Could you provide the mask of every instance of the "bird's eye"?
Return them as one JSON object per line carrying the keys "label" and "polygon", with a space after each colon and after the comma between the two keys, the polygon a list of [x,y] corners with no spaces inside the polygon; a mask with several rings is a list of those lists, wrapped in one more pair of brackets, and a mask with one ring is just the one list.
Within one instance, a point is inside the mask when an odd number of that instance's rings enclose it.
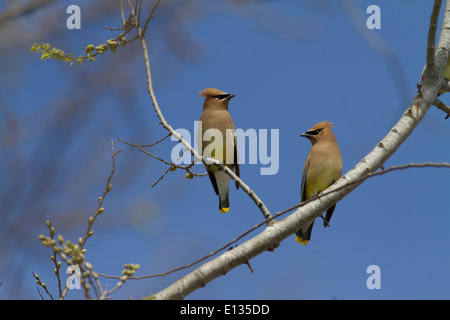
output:
{"label": "bird's eye", "polygon": [[215,97],[216,99],[221,100],[225,99],[230,95],[228,94],[224,94],[220,95],[216,95]]}
{"label": "bird's eye", "polygon": [[311,130],[313,131],[308,131],[308,134],[313,135],[318,135],[322,129],[320,128],[321,129]]}

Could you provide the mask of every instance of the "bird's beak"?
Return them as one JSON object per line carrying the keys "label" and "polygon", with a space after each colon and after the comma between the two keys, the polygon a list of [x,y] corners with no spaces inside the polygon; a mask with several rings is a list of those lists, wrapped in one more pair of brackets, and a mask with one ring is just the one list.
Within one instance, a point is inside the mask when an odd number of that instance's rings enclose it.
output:
{"label": "bird's beak", "polygon": [[226,99],[226,100],[230,100],[237,95],[232,94],[229,94],[227,98]]}
{"label": "bird's beak", "polygon": [[307,138],[310,137],[310,134],[307,132],[305,132],[299,135],[302,137],[303,137]]}

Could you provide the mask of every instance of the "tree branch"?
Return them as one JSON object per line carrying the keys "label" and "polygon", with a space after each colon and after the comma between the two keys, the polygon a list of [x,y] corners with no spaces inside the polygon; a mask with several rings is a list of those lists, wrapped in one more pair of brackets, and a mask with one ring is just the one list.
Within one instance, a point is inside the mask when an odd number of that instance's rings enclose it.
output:
{"label": "tree branch", "polygon": [[[364,182],[367,179],[382,175],[394,171],[403,170],[413,168],[424,168],[428,167],[441,168],[450,168],[450,163],[434,163],[429,162],[425,163],[411,163],[404,165],[393,166],[376,172],[367,174],[366,176],[330,191],[322,192],[315,197],[304,201],[296,205],[278,212],[274,214],[273,219],[280,217],[310,202],[315,201],[320,198],[327,195],[338,191],[354,183]],[[262,221],[223,246],[203,257],[183,266],[175,268],[165,272],[158,273],[140,276],[130,277],[127,279],[132,280],[138,280],[165,276],[170,274],[193,266],[207,259],[228,248],[228,250],[233,249],[232,245],[252,232],[264,225],[267,221]],[[109,275],[101,273],[97,273],[98,276],[113,279],[120,279],[120,276]],[[252,271],[253,274],[253,269],[249,266]]]}
{"label": "tree branch", "polygon": [[433,103],[433,105],[447,114],[445,118],[446,119],[448,119],[450,116],[450,107],[448,106],[438,99],[436,99]]}
{"label": "tree branch", "polygon": [[[430,19],[430,23],[427,41],[426,67],[423,73],[423,78],[419,93],[423,94],[426,100],[430,100],[434,101],[437,97],[440,89],[444,92],[448,92],[450,88],[448,82],[443,75],[448,59],[450,47],[450,34],[449,30],[450,26],[450,21],[449,17],[450,5],[449,1],[446,2],[446,7],[444,13],[444,18],[441,29],[438,47],[433,51],[433,47],[436,40],[432,37],[436,35],[435,28],[437,24],[437,20],[439,15],[439,10],[441,6],[441,0],[435,0],[435,1]],[[424,91],[423,88],[429,85],[434,88]],[[433,97],[436,86],[439,86],[436,96]]]}
{"label": "tree branch", "polygon": [[435,45],[437,26],[442,0],[435,0],[430,18],[429,32],[428,33],[427,42],[426,61],[428,62],[425,64],[431,68],[434,68],[435,61],[434,57],[435,53]]}

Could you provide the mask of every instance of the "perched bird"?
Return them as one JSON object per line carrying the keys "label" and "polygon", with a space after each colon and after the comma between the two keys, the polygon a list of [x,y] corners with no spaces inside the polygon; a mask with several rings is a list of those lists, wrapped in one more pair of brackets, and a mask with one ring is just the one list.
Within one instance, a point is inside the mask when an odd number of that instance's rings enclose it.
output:
{"label": "perched bird", "polygon": [[[335,137],[331,129],[332,123],[324,121],[315,125],[309,130],[300,135],[309,139],[312,144],[311,149],[306,159],[303,169],[301,187],[301,201],[307,200],[315,196],[320,192],[326,189],[341,177],[343,164],[341,154]],[[310,241],[314,221],[308,226],[303,227],[296,232],[296,241],[305,245]],[[335,204],[326,211],[324,226],[327,226],[335,209]]]}
{"label": "perched bird", "polygon": [[[214,88],[206,88],[200,92],[200,96],[205,98],[198,131],[197,134],[197,145],[202,156],[208,156],[225,163],[230,170],[235,170],[236,175],[240,177],[240,169],[238,161],[238,156],[237,137],[235,131],[235,127],[231,116],[228,111],[228,106],[229,102],[235,95],[226,93]],[[219,209],[221,213],[229,212],[229,188],[230,176],[216,166],[205,163],[206,170],[213,186],[215,192],[219,197]],[[240,187],[236,182],[236,188]]]}

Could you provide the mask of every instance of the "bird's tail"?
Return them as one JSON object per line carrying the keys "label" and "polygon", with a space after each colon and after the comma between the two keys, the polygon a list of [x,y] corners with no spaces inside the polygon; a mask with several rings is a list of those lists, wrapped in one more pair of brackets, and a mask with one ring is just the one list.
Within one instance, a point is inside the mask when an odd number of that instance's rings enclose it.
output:
{"label": "bird's tail", "polygon": [[329,226],[329,222],[332,216],[335,209],[336,205],[334,205],[328,209],[326,213],[326,216],[324,220],[324,227],[328,227]]}
{"label": "bird's tail", "polygon": [[219,209],[221,213],[225,213],[229,211],[230,204],[229,203],[229,198],[228,193],[224,199],[219,195]]}
{"label": "bird's tail", "polygon": [[314,219],[306,230],[306,233],[303,228],[299,229],[296,233],[296,239],[297,243],[302,243],[300,244],[306,245],[310,240],[314,221]]}
{"label": "bird's tail", "polygon": [[224,171],[220,170],[218,170],[214,175],[215,178],[217,183],[217,187],[219,198],[219,209],[221,213],[224,213],[229,211],[230,204],[229,203],[229,182],[231,178]]}

